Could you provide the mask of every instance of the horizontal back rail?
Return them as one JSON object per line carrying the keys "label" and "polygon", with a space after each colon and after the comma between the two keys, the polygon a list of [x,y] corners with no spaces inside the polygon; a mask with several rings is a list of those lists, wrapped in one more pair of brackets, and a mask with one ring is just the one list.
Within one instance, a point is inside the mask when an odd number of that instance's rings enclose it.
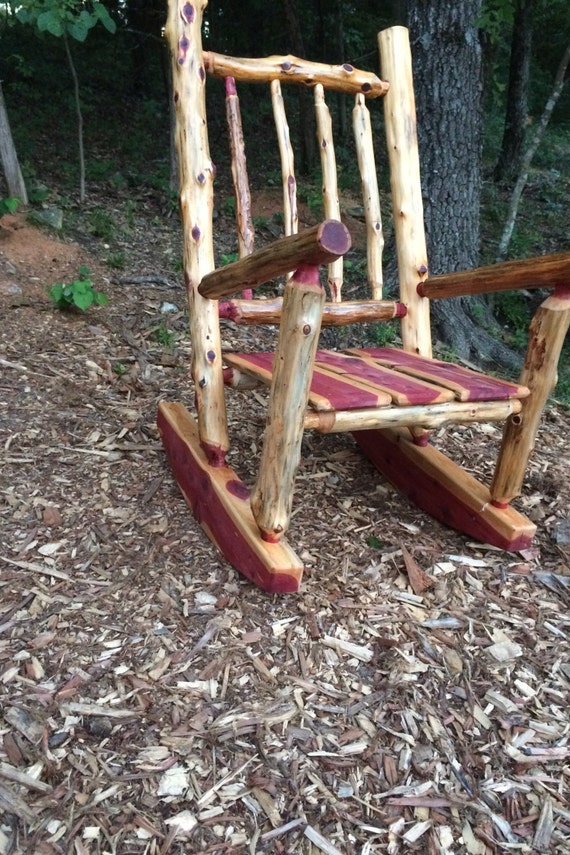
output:
{"label": "horizontal back rail", "polygon": [[360,70],[347,63],[340,65],[330,65],[309,61],[292,56],[272,56],[264,58],[238,58],[209,51],[203,53],[205,70],[214,76],[224,78],[230,76],[237,80],[259,83],[267,83],[273,80],[284,82],[291,82],[311,87],[317,84],[321,84],[328,89],[349,94],[361,93],[370,98],[382,97],[388,90],[389,84],[373,73]]}

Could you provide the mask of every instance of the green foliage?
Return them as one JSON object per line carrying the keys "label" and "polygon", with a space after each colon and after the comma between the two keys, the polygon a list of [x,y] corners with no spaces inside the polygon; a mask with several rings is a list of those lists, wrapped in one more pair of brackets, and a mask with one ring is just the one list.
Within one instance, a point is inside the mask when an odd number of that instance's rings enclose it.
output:
{"label": "green foliage", "polygon": [[237,251],[232,253],[225,253],[227,254],[221,253],[221,266],[225,266],[238,260],[238,255]]}
{"label": "green foliage", "polygon": [[385,322],[380,322],[373,324],[371,331],[371,338],[377,346],[382,347],[391,345],[396,341],[398,334],[398,326],[392,321]]}
{"label": "green foliage", "polygon": [[96,207],[90,214],[89,221],[89,226],[91,231],[94,236],[109,242],[116,233],[117,228],[113,217],[104,210]]}
{"label": "green foliage", "polygon": [[0,199],[0,216],[8,213],[12,214],[15,213],[20,204],[20,200],[15,197],[5,197]]}
{"label": "green foliage", "polygon": [[524,347],[528,340],[528,331],[532,313],[529,304],[529,298],[519,291],[496,293],[493,301],[498,320],[506,326],[510,345],[520,349]]}
{"label": "green foliage", "polygon": [[79,278],[70,283],[56,283],[48,289],[48,294],[57,308],[63,310],[78,309],[83,311],[93,304],[103,306],[108,304],[108,298],[103,292],[99,292],[95,290],[89,277],[89,270],[82,266],[79,270]]}
{"label": "green foliage", "polygon": [[172,348],[174,341],[174,334],[168,327],[167,323],[163,319],[153,333],[153,338],[159,343],[168,348]]}
{"label": "green foliage", "polygon": [[79,0],[21,0],[17,10],[16,15],[19,21],[36,27],[40,33],[48,33],[59,38],[68,35],[80,42],[85,41],[90,30],[100,22],[109,33],[115,33],[116,25],[105,6],[98,0],[92,0],[88,3],[84,3]]}
{"label": "green foliage", "polygon": [[106,259],[106,262],[108,266],[114,269],[120,270],[124,269],[126,261],[125,253],[121,251],[114,251],[110,252]]}
{"label": "green foliage", "polygon": [[236,201],[235,197],[228,197],[225,201],[223,205],[223,212],[225,216],[230,217],[236,217]]}
{"label": "green foliage", "polygon": [[317,218],[321,218],[323,207],[323,199],[321,190],[315,186],[310,186],[299,186],[298,191],[298,196],[299,200],[307,204],[312,214]]}
{"label": "green foliage", "polygon": [[481,14],[477,22],[478,26],[486,33],[491,43],[495,45],[499,43],[504,34],[513,23],[514,9],[512,0],[484,0]]}

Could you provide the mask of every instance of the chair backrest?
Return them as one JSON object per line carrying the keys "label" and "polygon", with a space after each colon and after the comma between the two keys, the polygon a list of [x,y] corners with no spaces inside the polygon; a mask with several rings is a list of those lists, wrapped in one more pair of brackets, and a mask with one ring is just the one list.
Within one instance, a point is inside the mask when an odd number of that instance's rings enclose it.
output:
{"label": "chair backrest", "polygon": [[[428,276],[417,144],[411,60],[407,29],[393,26],[379,35],[383,79],[349,65],[330,66],[285,55],[259,59],[236,58],[202,50],[199,26],[200,4],[193,5],[193,16],[173,15],[176,4],[172,4],[167,31],[173,49],[178,50],[178,65],[186,108],[194,114],[179,118],[186,137],[181,142],[187,154],[187,168],[182,170],[182,204],[200,205],[208,217],[214,212],[214,168],[210,161],[210,147],[215,136],[217,182],[227,186],[231,170],[239,258],[248,255],[257,244],[248,166],[248,145],[258,147],[254,157],[259,161],[259,129],[255,139],[244,140],[238,95],[248,83],[255,87],[255,104],[271,101],[275,129],[264,137],[264,170],[279,168],[282,191],[282,229],[287,236],[299,230],[298,185],[284,94],[285,87],[308,87],[312,90],[322,178],[322,210],[326,219],[342,219],[345,215],[340,206],[331,106],[337,92],[355,99],[352,114],[353,146],[360,176],[362,210],[365,223],[366,262],[369,296],[351,316],[333,308],[324,319],[324,326],[345,323],[353,317],[367,321],[405,315],[402,326],[403,348],[428,357],[431,353],[428,301],[418,298],[417,285]],[[384,232],[383,219],[391,218],[398,262],[400,299],[381,307],[369,303],[382,301]],[[200,254],[199,279],[214,267],[211,225],[191,227],[186,245],[196,264]],[[272,322],[280,308],[231,300],[222,307],[222,314],[246,322]],[[220,84],[217,89],[217,114],[214,118],[215,133],[208,134],[206,109],[211,103],[205,89],[216,89],[212,76],[225,82],[227,131],[220,120]],[[329,265],[328,288],[331,303],[342,301],[345,261],[341,258]],[[381,109],[375,100],[384,101],[384,122],[387,152],[374,143],[372,127],[381,125]],[[390,175],[390,186],[379,190],[378,174]],[[221,135],[229,138],[225,154],[218,154]],[[200,70],[198,74],[183,75],[190,65]],[[199,185],[199,199],[195,199],[190,183]],[[203,123],[197,128],[194,116],[200,115]],[[378,159],[389,162],[387,171]],[[175,99],[180,109],[182,99]]]}
{"label": "chair backrest", "polygon": [[[237,59],[202,50],[202,18],[208,0],[170,2],[166,31],[173,60],[173,99],[176,116],[175,135],[179,159],[181,212],[184,237],[184,273],[188,289],[190,333],[192,341],[191,369],[196,389],[196,403],[202,444],[211,460],[222,459],[229,446],[223,388],[223,366],[218,301],[203,296],[198,290],[201,280],[215,269],[213,232],[215,167],[210,152],[206,89],[210,76],[224,78],[230,141],[230,168],[233,175],[240,253],[252,252],[254,233],[245,149],[237,99],[237,88],[248,82],[257,87],[270,86],[281,165],[284,229],[287,234],[298,229],[297,188],[290,137],[281,89],[285,83],[313,87],[323,175],[323,203],[326,216],[338,216],[339,208],[332,126],[325,95],[332,91],[354,96],[353,122],[366,221],[368,278],[371,285],[371,302],[337,303],[342,295],[342,263],[334,262],[329,273],[331,302],[326,305],[322,325],[400,317],[403,349],[422,356],[432,356],[428,301],[418,295],[418,284],[428,276],[419,168],[411,58],[407,29],[397,26],[384,31],[378,36],[383,79],[348,65],[330,66],[282,56],[259,59]],[[391,198],[391,208],[398,266],[400,300],[380,301],[382,282],[382,226],[375,151],[368,104],[383,98],[390,183],[386,198]],[[225,308],[234,316],[261,309],[261,320],[272,323],[279,318],[266,313],[266,301],[231,301]],[[220,135],[222,124],[219,115],[210,116],[210,130]],[[267,140],[268,151],[277,147]]]}

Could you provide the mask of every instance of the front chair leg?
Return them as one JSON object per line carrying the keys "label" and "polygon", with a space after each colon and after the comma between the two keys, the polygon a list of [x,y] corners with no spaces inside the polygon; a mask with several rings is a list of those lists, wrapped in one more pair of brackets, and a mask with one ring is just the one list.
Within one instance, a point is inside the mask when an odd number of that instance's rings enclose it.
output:
{"label": "front chair leg", "polygon": [[505,426],[502,443],[491,488],[492,503],[498,507],[506,507],[514,497],[520,494],[529,457],[533,450],[542,412],[549,396],[556,385],[559,356],[570,324],[570,286],[559,287],[543,303],[536,312],[530,327],[528,348],[520,380],[521,384],[527,386],[531,392],[530,396],[522,401],[522,412],[510,416]]}
{"label": "front chair leg", "polygon": [[285,287],[281,322],[277,347],[274,360],[269,405],[258,479],[252,494],[252,511],[264,539],[276,543],[288,527],[291,513],[294,480],[300,457],[303,428],[320,329],[325,293],[319,282],[319,268],[313,265],[300,266]]}

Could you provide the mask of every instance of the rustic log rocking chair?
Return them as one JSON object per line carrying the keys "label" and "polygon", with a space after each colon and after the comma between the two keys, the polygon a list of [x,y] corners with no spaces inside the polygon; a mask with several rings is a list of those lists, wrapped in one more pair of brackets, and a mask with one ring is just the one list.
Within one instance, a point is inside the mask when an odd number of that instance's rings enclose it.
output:
{"label": "rustic log rocking chair", "polygon": [[[180,487],[196,517],[230,563],[253,582],[269,592],[297,591],[304,567],[284,538],[291,514],[293,484],[305,428],[326,432],[350,431],[366,455],[386,477],[432,516],[479,540],[511,551],[527,548],[536,527],[509,505],[520,490],[543,407],[556,382],[558,359],[570,321],[570,253],[427,278],[427,270],[410,51],[407,30],[396,26],[378,34],[383,80],[347,65],[333,67],[286,56],[261,59],[237,59],[201,50],[202,15],[208,0],[170,0],[167,32],[172,58],[174,99],[181,188],[181,206],[197,420],[180,403],[160,403],[158,422],[167,456]],[[432,359],[429,316],[429,299],[531,287],[555,289],[535,313],[520,383],[507,382]],[[284,237],[254,252],[251,205],[236,83],[270,84],[282,168]],[[332,130],[325,89],[355,95],[353,125],[366,220],[368,276],[371,300],[341,302],[343,257],[350,248],[350,235],[340,220]],[[325,221],[297,233],[296,180],[281,87],[285,82],[313,86],[322,169]],[[215,270],[212,227],[214,168],[210,158],[206,114],[206,83],[209,75],[225,79],[226,106],[241,258]],[[228,441],[224,386],[254,379],[270,386],[268,414],[257,481],[251,493],[226,462]],[[428,443],[431,430],[445,424],[507,420],[492,486],[486,487]],[[383,98],[400,292],[400,301],[382,300],[382,225],[368,101]],[[317,349],[321,326],[386,320],[400,317],[403,348],[367,348],[343,353]],[[219,315],[240,322],[279,325],[275,353],[222,354]],[[282,300],[251,299],[252,289],[282,274],[287,277]],[[319,282],[319,266],[328,264],[329,303]],[[219,302],[242,290],[244,297]]]}

